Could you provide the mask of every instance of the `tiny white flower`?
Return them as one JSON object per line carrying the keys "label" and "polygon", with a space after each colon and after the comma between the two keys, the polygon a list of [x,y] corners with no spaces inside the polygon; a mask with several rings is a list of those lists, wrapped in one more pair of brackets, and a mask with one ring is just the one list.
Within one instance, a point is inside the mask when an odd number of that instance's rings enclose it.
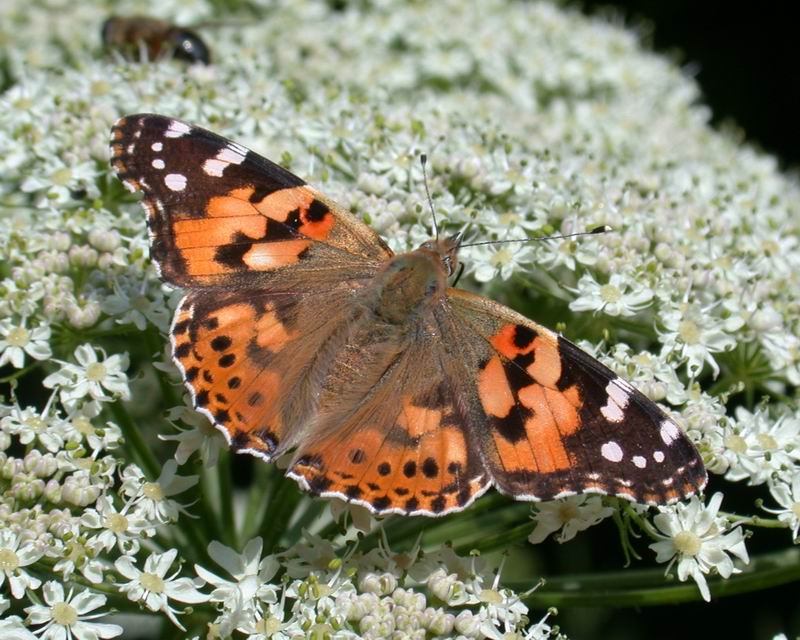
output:
{"label": "tiny white flower", "polygon": [[96,401],[111,401],[113,397],[106,394],[109,392],[124,400],[130,399],[130,389],[125,371],[129,363],[127,354],[115,354],[108,357],[101,348],[102,361],[98,359],[98,355],[93,346],[88,343],[77,347],[74,354],[78,364],[74,364],[63,362],[60,370],[46,377],[43,383],[46,388],[58,388],[62,404],[70,410],[77,406],[77,401],[88,395]]}
{"label": "tiny white flower", "polygon": [[123,629],[119,625],[94,622],[92,621],[108,614],[101,612],[91,614],[89,613],[105,605],[107,598],[103,595],[86,590],[74,595],[72,591],[65,596],[63,585],[54,581],[48,581],[42,589],[46,605],[38,604],[25,608],[28,624],[41,625],[34,633],[45,640],[95,640],[99,638],[112,638],[123,634]]}
{"label": "tiny white flower", "polygon": [[725,478],[735,481],[748,480],[748,484],[754,485],[763,484],[775,474],[780,474],[792,469],[800,460],[800,449],[797,445],[800,434],[800,419],[786,414],[774,419],[766,410],[759,408],[753,413],[742,407],[736,407],[736,421],[726,428],[723,442],[724,446],[723,455],[729,465]]}
{"label": "tiny white flower", "polygon": [[155,533],[155,523],[146,519],[139,511],[132,507],[132,503],[125,504],[121,510],[117,510],[108,496],[101,496],[96,503],[95,508],[85,509],[81,515],[81,526],[100,532],[90,537],[86,544],[108,551],[116,546],[124,554],[132,555],[138,552],[140,539],[152,537]]}
{"label": "tiny white flower", "polygon": [[82,538],[72,538],[64,545],[61,553],[65,556],[54,565],[53,570],[67,581],[77,569],[91,584],[100,584],[104,577],[104,572],[107,568],[107,563],[102,559],[94,557],[94,553],[87,543],[82,542]]}
{"label": "tiny white flower", "polygon": [[47,450],[54,453],[60,451],[64,444],[63,431],[61,427],[61,421],[48,416],[45,411],[40,411],[32,407],[21,408],[15,405],[11,410],[9,414],[0,419],[0,425],[3,429],[7,429],[9,433],[17,436],[21,444],[26,445],[37,442]]}
{"label": "tiny white flower", "polygon": [[577,533],[597,524],[614,513],[614,509],[603,505],[601,496],[576,495],[557,500],[538,503],[533,507],[534,512],[533,517],[537,525],[527,540],[533,544],[541,543],[550,534],[560,530],[560,534],[555,538],[559,543],[563,543],[574,538]]}
{"label": "tiny white flower", "polygon": [[31,540],[23,540],[20,535],[8,529],[1,529],[0,534],[0,588],[8,578],[12,596],[16,599],[23,598],[26,589],[38,589],[41,584],[39,579],[27,573],[23,568],[32,564],[41,558],[43,554],[42,549]]}
{"label": "tiny white flower", "polygon": [[470,249],[468,266],[474,270],[474,278],[480,282],[488,282],[499,276],[502,280],[507,280],[519,269],[520,265],[530,261],[532,257],[532,248],[522,243],[509,243],[505,244],[494,244],[480,245]]}
{"label": "tiny white flower", "polygon": [[103,301],[101,307],[104,312],[115,317],[118,324],[132,324],[141,331],[145,330],[149,321],[162,332],[168,331],[170,320],[170,311],[160,287],[153,287],[148,289],[147,282],[137,283],[133,281],[125,280],[117,283],[113,294],[106,297]]}
{"label": "tiny white flower", "polygon": [[599,311],[612,316],[632,316],[649,306],[653,296],[652,290],[644,284],[631,277],[621,273],[613,273],[606,284],[598,283],[590,273],[586,273],[578,280],[577,289],[570,289],[578,294],[569,306],[572,311]]}
{"label": "tiny white flower", "polygon": [[0,322],[0,366],[10,363],[13,367],[19,369],[23,367],[26,354],[36,360],[44,360],[51,357],[52,353],[49,342],[51,334],[50,326],[41,324],[34,328],[26,328],[26,321],[24,317],[18,326],[13,323],[7,318]]}
{"label": "tiny white flower", "polygon": [[338,522],[340,518],[344,518],[343,522],[347,522],[347,518],[357,530],[365,533],[369,533],[377,522],[376,518],[373,515],[368,509],[360,505],[347,502],[343,500],[332,498],[328,502],[332,518]]}
{"label": "tiny white flower", "polygon": [[130,466],[123,471],[122,493],[130,498],[147,520],[164,523],[177,520],[180,513],[186,513],[184,506],[169,497],[183,492],[198,483],[199,476],[195,475],[187,476],[181,476],[176,473],[178,466],[175,460],[168,460],[164,465],[158,479],[152,482],[146,480],[138,467]]}
{"label": "tiny white flower", "polygon": [[184,397],[185,404],[171,408],[167,413],[167,419],[171,421],[180,420],[191,427],[183,430],[173,423],[178,433],[173,435],[159,435],[159,439],[179,443],[173,455],[179,465],[185,464],[194,452],[199,451],[201,459],[206,467],[214,467],[218,460],[220,451],[228,445],[222,433],[209,420],[206,416],[195,410],[191,405],[191,400],[188,395]]}
{"label": "tiny white flower", "polygon": [[130,556],[119,557],[115,562],[115,567],[120,574],[130,581],[119,584],[120,591],[133,601],[139,601],[152,611],[162,611],[176,626],[185,631],[176,616],[177,610],[172,608],[169,601],[174,600],[185,603],[198,603],[208,601],[209,597],[198,591],[191,578],[178,578],[179,568],[169,578],[167,575],[178,553],[177,549],[171,549],[163,553],[153,553],[145,561],[143,571],[138,568]]}
{"label": "tiny white flower", "polygon": [[38,638],[25,627],[22,620],[19,616],[8,616],[6,617],[0,617],[0,637],[4,640],[38,640]]}
{"label": "tiny white flower", "polygon": [[792,538],[796,541],[800,532],[800,471],[796,470],[795,475],[790,482],[778,481],[770,485],[770,492],[775,500],[780,506],[780,508],[765,508],[765,511],[778,515],[778,519],[789,527],[792,533]]}
{"label": "tiny white flower", "polygon": [[701,373],[705,364],[711,366],[715,378],[719,373],[719,367],[712,354],[730,350],[736,345],[736,339],[729,332],[725,322],[713,316],[707,311],[691,306],[685,306],[681,309],[665,310],[659,317],[664,327],[659,338],[663,346],[661,357],[676,353],[686,362],[689,375],[694,378]]}
{"label": "tiny white flower", "polygon": [[109,450],[116,449],[122,437],[121,429],[115,423],[107,422],[101,426],[94,424],[92,419],[97,417],[102,410],[102,404],[96,401],[90,401],[82,404],[68,415],[67,419],[62,422],[62,431],[65,438],[70,441],[87,445],[92,451]]}
{"label": "tiny white flower", "polygon": [[722,501],[722,493],[715,493],[706,507],[695,495],[687,502],[668,507],[660,507],[660,513],[654,517],[653,521],[657,529],[654,533],[660,540],[649,546],[656,554],[656,562],[669,562],[667,572],[677,560],[677,576],[683,582],[690,576],[697,584],[704,600],[710,601],[710,592],[704,575],[714,571],[724,578],[741,571],[735,567],[731,556],[735,556],[747,564],[749,560],[741,527],[736,527],[729,531],[726,520],[717,515]]}
{"label": "tiny white flower", "polygon": [[211,542],[208,547],[209,554],[214,561],[233,577],[233,581],[222,578],[199,565],[194,566],[199,577],[215,587],[209,597],[209,601],[223,603],[227,613],[227,624],[222,626],[225,634],[254,617],[263,617],[262,603],[274,604],[278,602],[278,587],[270,583],[280,568],[280,563],[275,556],[262,557],[262,539],[258,537],[249,541],[241,554],[237,554],[234,550],[216,541]]}

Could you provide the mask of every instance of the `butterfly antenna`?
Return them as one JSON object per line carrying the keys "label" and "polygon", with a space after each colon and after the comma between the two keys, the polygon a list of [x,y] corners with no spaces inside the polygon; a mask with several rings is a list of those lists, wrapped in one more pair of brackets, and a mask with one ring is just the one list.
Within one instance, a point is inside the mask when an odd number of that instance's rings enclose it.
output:
{"label": "butterfly antenna", "polygon": [[427,155],[424,153],[419,156],[423,174],[424,186],[432,216],[436,240],[438,240],[439,234],[439,230],[435,210],[428,183],[426,167],[427,163]]}
{"label": "butterfly antenna", "polygon": [[560,235],[527,238],[503,240],[493,240],[462,244],[459,246],[465,247],[494,244],[513,243],[550,240],[559,239],[564,239],[581,236],[600,234],[613,231],[611,227],[607,225],[601,225],[589,231]]}

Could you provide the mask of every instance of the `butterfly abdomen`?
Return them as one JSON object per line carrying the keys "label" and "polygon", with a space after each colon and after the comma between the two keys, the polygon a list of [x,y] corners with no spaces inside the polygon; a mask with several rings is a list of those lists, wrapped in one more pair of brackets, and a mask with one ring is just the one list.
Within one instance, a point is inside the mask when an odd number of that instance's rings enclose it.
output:
{"label": "butterfly abdomen", "polygon": [[373,302],[375,315],[387,322],[393,324],[404,324],[430,309],[431,305],[441,300],[446,290],[447,276],[440,259],[436,253],[425,249],[418,250],[396,256],[387,263],[385,268],[375,277],[374,285],[375,296]]}

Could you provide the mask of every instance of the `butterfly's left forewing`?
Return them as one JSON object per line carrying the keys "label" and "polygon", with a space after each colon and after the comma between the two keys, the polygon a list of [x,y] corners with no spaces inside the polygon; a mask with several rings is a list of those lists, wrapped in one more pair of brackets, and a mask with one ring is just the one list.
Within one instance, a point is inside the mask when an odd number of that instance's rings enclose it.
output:
{"label": "butterfly's left forewing", "polygon": [[477,398],[484,416],[483,428],[475,436],[479,439],[485,461],[496,488],[519,499],[547,500],[577,493],[609,494],[644,504],[665,504],[689,497],[704,487],[707,479],[701,457],[678,425],[641,392],[565,339],[501,305],[462,290],[449,289],[446,339],[470,346],[462,349],[466,371],[473,372],[474,384],[470,392]]}
{"label": "butterfly's left forewing", "polygon": [[151,242],[151,254],[165,280],[182,287],[231,286],[324,286],[324,280],[355,279],[374,272],[374,266],[392,254],[377,234],[349,213],[335,206],[295,175],[242,146],[206,130],[175,119],[153,114],[138,114],[120,119],[112,129],[111,164],[120,179],[132,190],[142,192]]}

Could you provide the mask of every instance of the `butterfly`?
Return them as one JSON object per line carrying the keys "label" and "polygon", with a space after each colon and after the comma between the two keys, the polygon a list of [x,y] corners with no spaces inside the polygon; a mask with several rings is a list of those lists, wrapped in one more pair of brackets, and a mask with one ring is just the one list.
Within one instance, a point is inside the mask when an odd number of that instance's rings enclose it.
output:
{"label": "butterfly", "polygon": [[291,453],[286,474],[314,494],[355,502],[375,512],[436,516],[464,509],[491,487],[520,500],[549,500],[581,493],[604,494],[650,505],[672,503],[699,492],[708,481],[702,459],[678,425],[642,393],[560,335],[487,298],[447,285],[457,268],[460,234],[428,240],[412,252],[395,254],[375,231],[288,171],[240,145],[201,128],[165,116],[144,114],[122,117],[112,129],[111,165],[128,189],[143,192],[152,257],[163,280],[186,290],[170,330],[173,356],[197,407],[224,433],[232,449],[269,460]]}

